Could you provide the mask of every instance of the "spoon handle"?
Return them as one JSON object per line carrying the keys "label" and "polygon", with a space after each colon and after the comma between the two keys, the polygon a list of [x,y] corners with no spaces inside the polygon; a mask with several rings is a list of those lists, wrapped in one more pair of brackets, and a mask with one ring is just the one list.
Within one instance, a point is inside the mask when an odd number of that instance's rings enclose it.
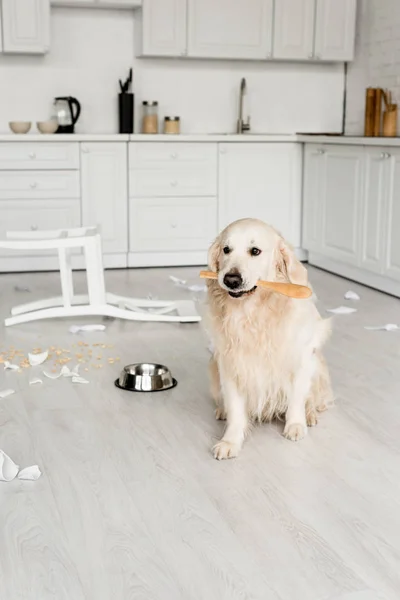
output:
{"label": "spoon handle", "polygon": [[[296,284],[280,282],[271,282],[260,280],[257,283],[257,285],[266,289],[270,289],[279,293],[286,296],[298,299],[304,299],[308,298],[313,294],[310,288],[306,286]],[[218,277],[217,273],[210,271],[200,271],[200,278],[212,279],[216,280]]]}

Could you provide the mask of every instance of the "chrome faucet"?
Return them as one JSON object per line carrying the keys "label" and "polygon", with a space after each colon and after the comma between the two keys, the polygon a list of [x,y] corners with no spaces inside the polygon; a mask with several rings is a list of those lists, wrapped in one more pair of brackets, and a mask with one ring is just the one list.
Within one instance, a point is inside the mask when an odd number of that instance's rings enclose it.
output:
{"label": "chrome faucet", "polygon": [[250,131],[250,117],[247,118],[247,122],[244,122],[243,117],[243,99],[246,92],[246,82],[245,78],[242,78],[240,86],[239,103],[239,109],[237,125],[237,133],[240,134]]}

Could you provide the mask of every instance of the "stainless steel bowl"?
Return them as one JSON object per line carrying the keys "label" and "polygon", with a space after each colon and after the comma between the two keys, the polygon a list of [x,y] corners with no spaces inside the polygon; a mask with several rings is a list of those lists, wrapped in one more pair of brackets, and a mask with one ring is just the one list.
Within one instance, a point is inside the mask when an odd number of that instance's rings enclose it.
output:
{"label": "stainless steel bowl", "polygon": [[162,391],[170,389],[177,385],[177,381],[173,378],[169,369],[164,365],[152,363],[138,363],[125,366],[121,373],[119,379],[115,380],[115,385],[120,388],[128,391],[145,392]]}

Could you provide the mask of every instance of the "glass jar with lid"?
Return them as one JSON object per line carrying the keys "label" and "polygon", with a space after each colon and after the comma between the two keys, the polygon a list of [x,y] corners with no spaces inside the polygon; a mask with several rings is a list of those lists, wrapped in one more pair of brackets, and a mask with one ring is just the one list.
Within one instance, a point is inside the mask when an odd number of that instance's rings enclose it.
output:
{"label": "glass jar with lid", "polygon": [[148,102],[150,101],[143,101],[142,106],[143,106],[142,127],[142,133],[147,134],[158,134],[158,102],[156,101]]}
{"label": "glass jar with lid", "polygon": [[176,117],[166,116],[165,115],[164,122],[164,134],[179,134],[180,132],[180,117],[174,116]]}

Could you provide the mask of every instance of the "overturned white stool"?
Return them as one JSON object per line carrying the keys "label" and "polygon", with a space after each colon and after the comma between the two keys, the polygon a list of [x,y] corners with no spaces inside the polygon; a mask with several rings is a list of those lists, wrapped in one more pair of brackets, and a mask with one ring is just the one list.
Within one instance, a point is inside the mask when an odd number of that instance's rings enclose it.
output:
{"label": "overturned white stool", "polygon": [[[100,233],[96,227],[84,227],[82,228],[48,231],[6,232],[7,239],[0,242],[0,248],[15,250],[35,250],[52,249],[58,251],[62,295],[14,307],[11,311],[12,316],[4,320],[6,326],[47,318],[76,316],[105,316],[137,321],[176,322],[199,322],[201,318],[197,312],[193,301],[160,301],[125,297],[106,292],[105,287]],[[86,265],[88,295],[74,295],[72,271],[71,252],[75,248],[83,248]]]}

